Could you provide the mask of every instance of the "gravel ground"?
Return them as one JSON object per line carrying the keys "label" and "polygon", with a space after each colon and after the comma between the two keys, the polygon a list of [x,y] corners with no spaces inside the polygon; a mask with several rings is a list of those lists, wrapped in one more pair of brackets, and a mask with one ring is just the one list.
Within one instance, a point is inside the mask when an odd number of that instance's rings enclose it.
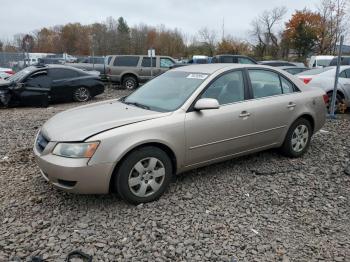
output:
{"label": "gravel ground", "polygon": [[[260,153],[195,170],[178,176],[171,185],[168,191],[159,201],[137,206],[128,205],[114,195],[97,196],[68,194],[55,189],[42,179],[33,158],[32,147],[34,137],[39,127],[54,114],[77,105],[73,103],[54,105],[46,109],[34,108],[2,109],[0,115],[0,261],[25,261],[38,254],[48,261],[62,261],[71,250],[79,249],[94,256],[94,261],[305,261],[350,261],[350,177],[344,174],[343,169],[349,162],[350,134],[350,119],[329,121],[323,129],[329,132],[318,133],[314,136],[309,152],[302,158],[292,160],[281,156],[274,150]],[[94,101],[121,96],[128,92],[111,89]]]}

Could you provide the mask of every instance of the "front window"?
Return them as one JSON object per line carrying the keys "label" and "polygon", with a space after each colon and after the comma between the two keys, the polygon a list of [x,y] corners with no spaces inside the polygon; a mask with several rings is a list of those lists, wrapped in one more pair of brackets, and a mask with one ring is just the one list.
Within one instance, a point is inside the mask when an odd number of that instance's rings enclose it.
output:
{"label": "front window", "polygon": [[168,112],[176,110],[185,103],[185,102],[190,96],[205,80],[208,76],[208,74],[174,71],[168,71],[145,84],[133,93],[124,99],[122,102],[145,108],[150,110],[162,112]]}
{"label": "front window", "polygon": [[174,63],[171,59],[167,58],[160,58],[160,67],[163,68],[169,68],[173,66],[174,64]]}
{"label": "front window", "polygon": [[214,81],[206,90],[202,95],[201,98],[212,98],[218,100],[220,105],[228,104],[238,102],[244,100],[244,82],[243,75],[242,71],[236,71],[225,74]]}

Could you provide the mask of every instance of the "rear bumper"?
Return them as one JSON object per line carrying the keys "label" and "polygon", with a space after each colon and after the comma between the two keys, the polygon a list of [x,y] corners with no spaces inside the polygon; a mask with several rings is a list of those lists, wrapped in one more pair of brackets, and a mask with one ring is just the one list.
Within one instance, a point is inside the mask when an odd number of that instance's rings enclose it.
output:
{"label": "rear bumper", "polygon": [[50,154],[50,153],[42,156],[34,146],[34,151],[35,159],[45,180],[52,184],[58,188],[68,192],[82,194],[104,194],[109,193],[110,180],[113,168],[113,163],[107,163],[92,165],[88,164],[89,159],[80,159],[66,158]]}

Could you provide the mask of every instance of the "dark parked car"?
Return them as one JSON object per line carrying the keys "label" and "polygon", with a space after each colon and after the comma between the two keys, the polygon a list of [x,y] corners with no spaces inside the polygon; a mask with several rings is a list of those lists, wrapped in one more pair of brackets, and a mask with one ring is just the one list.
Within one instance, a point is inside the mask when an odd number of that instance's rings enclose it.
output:
{"label": "dark parked car", "polygon": [[247,56],[241,55],[236,55],[225,54],[221,55],[217,55],[215,56],[211,59],[211,63],[223,63],[248,64],[259,64],[254,59]]}
{"label": "dark parked car", "polygon": [[64,60],[63,60],[59,58],[51,58],[46,57],[42,58],[38,58],[38,62],[39,66],[41,64],[64,64]]}
{"label": "dark parked car", "polygon": [[[341,57],[341,61],[340,65],[350,65],[350,56],[343,56]],[[332,59],[329,65],[330,66],[337,66],[337,63],[338,57],[336,57]]]}
{"label": "dark parked car", "polygon": [[107,64],[106,64],[108,60],[110,61],[111,58],[105,58],[106,57],[100,56],[97,56],[93,57],[86,57],[80,60],[76,63],[67,63],[64,65],[70,66],[87,71],[96,71],[100,72],[100,74],[101,78],[105,79],[107,77],[105,77],[107,69]]}
{"label": "dark parked car", "polygon": [[306,67],[290,66],[280,66],[279,68],[293,75],[309,70],[311,69]]}
{"label": "dark parked car", "polygon": [[73,100],[79,102],[84,102],[95,96],[104,92],[104,86],[98,75],[94,75],[75,68],[62,65],[45,65],[41,66],[31,66],[24,69],[6,79],[0,82],[0,103],[3,106],[24,105],[41,106],[46,106],[51,102],[56,102]]}
{"label": "dark parked car", "polygon": [[277,60],[273,60],[269,61],[259,61],[259,64],[269,66],[275,67],[288,66],[296,66],[296,64],[292,62]]}

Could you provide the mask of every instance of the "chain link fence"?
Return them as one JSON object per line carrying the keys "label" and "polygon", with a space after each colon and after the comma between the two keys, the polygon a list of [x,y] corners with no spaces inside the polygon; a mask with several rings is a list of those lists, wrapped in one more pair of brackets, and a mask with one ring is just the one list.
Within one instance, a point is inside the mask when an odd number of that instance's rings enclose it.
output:
{"label": "chain link fence", "polygon": [[25,53],[21,52],[0,52],[0,67],[9,68],[13,69],[14,71],[18,71],[24,67],[25,63]]}

